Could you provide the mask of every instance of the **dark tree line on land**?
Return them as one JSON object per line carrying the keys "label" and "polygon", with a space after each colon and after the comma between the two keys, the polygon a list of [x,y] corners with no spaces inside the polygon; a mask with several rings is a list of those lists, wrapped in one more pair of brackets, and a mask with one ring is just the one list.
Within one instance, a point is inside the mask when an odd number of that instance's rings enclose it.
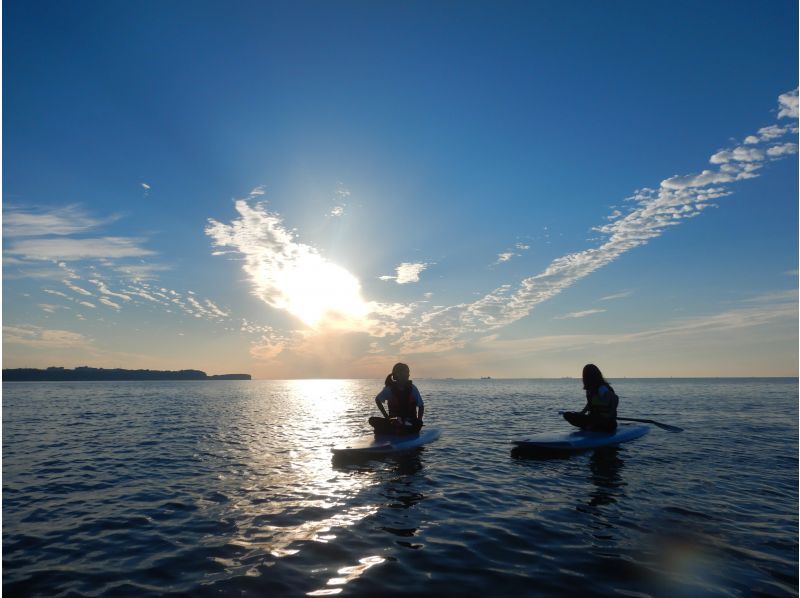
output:
{"label": "dark tree line on land", "polygon": [[45,369],[27,368],[3,369],[2,374],[3,381],[126,381],[149,380],[251,380],[251,374],[228,374],[208,376],[205,372],[197,370],[163,371],[142,369],[132,370],[118,368],[112,369],[96,368],[84,366],[73,369],[68,369],[61,367],[49,367]]}

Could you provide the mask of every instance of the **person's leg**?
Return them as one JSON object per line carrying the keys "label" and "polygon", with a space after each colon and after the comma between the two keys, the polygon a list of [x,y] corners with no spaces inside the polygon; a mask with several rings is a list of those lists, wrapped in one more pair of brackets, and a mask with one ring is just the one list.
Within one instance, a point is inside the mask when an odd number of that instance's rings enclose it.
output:
{"label": "person's leg", "polygon": [[616,431],[617,425],[616,420],[606,419],[592,421],[589,427],[592,431],[612,433]]}
{"label": "person's leg", "polygon": [[584,429],[589,425],[589,418],[584,414],[579,413],[575,412],[565,412],[563,415],[564,419],[574,426]]}
{"label": "person's leg", "polygon": [[369,423],[373,428],[375,434],[379,434],[384,435],[391,434],[394,432],[393,428],[390,423],[386,418],[382,417],[369,417]]}
{"label": "person's leg", "polygon": [[414,418],[412,428],[411,426],[410,432],[415,434],[419,432],[423,424],[422,420],[418,419],[419,418]]}

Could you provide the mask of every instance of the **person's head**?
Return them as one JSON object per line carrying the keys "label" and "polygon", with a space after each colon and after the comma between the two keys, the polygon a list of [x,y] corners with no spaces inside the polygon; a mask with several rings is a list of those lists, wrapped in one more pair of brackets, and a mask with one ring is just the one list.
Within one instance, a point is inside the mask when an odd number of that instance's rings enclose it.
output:
{"label": "person's head", "polygon": [[586,390],[596,390],[600,385],[607,384],[601,372],[597,366],[593,364],[587,364],[583,369],[582,375],[583,383],[583,388]]}
{"label": "person's head", "polygon": [[397,363],[393,366],[391,374],[387,376],[386,383],[387,385],[392,382],[396,382],[404,385],[409,379],[410,375],[410,370],[409,366],[403,363]]}

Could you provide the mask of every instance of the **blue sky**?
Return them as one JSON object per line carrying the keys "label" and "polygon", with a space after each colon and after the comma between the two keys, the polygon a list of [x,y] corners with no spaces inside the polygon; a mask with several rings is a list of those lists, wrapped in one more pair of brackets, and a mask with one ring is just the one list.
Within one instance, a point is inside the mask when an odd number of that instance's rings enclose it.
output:
{"label": "blue sky", "polygon": [[383,2],[78,2],[3,3],[3,367],[91,365],[252,373],[256,377],[381,377],[397,359],[409,362],[415,377],[576,377],[585,362],[596,362],[608,376],[798,375],[797,3],[793,2]]}

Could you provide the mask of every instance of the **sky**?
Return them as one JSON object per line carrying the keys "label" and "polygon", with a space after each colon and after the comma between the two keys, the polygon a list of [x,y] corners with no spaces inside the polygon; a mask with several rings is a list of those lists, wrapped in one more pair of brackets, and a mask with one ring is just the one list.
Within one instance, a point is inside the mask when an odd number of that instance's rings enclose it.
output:
{"label": "sky", "polygon": [[7,0],[3,1],[3,305],[3,367],[80,366],[203,370],[210,374],[249,373],[255,378],[383,378],[397,360],[410,364],[412,377],[579,377],[584,363],[596,363],[607,377],[798,376],[798,7],[796,1],[551,1],[331,2]]}

